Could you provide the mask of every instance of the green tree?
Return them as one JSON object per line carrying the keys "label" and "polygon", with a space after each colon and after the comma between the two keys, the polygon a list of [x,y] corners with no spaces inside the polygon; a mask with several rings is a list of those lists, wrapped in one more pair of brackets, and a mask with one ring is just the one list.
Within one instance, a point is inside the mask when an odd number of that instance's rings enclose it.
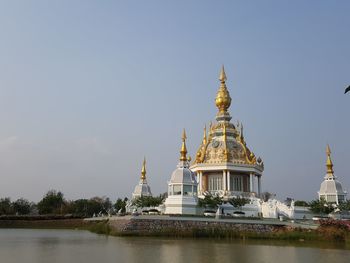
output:
{"label": "green tree", "polygon": [[49,190],[43,198],[37,205],[39,212],[39,214],[62,214],[63,212],[64,204],[65,206],[63,195],[64,194],[59,191],[58,192],[55,190]]}
{"label": "green tree", "polygon": [[340,203],[338,207],[340,210],[341,211],[350,211],[350,200],[347,200],[347,201]]}
{"label": "green tree", "polygon": [[27,200],[23,198],[19,198],[21,199],[17,199],[14,203],[13,201],[12,207],[13,206],[14,213],[21,215],[23,215],[30,214],[33,204],[31,203]]}
{"label": "green tree", "polygon": [[206,194],[203,199],[201,197],[198,201],[198,205],[199,207],[215,209],[220,205],[223,203],[223,198],[217,195],[216,195]]}
{"label": "green tree", "polygon": [[13,215],[14,213],[14,212],[11,202],[10,198],[6,197],[8,198],[1,198],[0,201],[0,215]]}
{"label": "green tree", "polygon": [[92,216],[92,214],[89,214],[88,211],[89,200],[87,199],[79,199],[74,201],[73,200],[72,208],[72,212],[75,216],[76,215],[84,217]]}
{"label": "green tree", "polygon": [[334,211],[334,208],[332,204],[330,203],[328,203],[323,199],[319,200],[314,200],[310,202],[310,209],[313,213],[322,214],[328,214]]}
{"label": "green tree", "polygon": [[229,203],[235,207],[241,207],[248,203],[249,203],[249,199],[238,197],[237,198],[233,198],[228,201]]}
{"label": "green tree", "polygon": [[124,199],[118,198],[115,204],[114,203],[114,208],[115,208],[117,212],[122,211],[120,212],[125,213],[126,209],[126,205],[128,200],[129,199],[125,197]]}
{"label": "green tree", "polygon": [[308,207],[309,205],[309,203],[305,201],[301,200],[296,200],[294,203],[295,206]]}
{"label": "green tree", "polygon": [[158,206],[163,203],[164,199],[165,198],[161,195],[157,197],[147,196],[143,196],[135,198],[132,202],[132,206],[133,205],[140,208],[145,207],[154,207]]}

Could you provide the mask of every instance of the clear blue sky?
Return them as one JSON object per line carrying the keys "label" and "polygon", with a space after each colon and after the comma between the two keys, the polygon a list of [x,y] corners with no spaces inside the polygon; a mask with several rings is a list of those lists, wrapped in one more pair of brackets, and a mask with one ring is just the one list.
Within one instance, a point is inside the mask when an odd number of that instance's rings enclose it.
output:
{"label": "clear blue sky", "polygon": [[237,119],[244,123],[246,141],[252,150],[265,161],[265,169],[262,185],[264,190],[276,193],[278,198],[315,199],[325,172],[325,146],[330,143],[336,174],[346,189],[350,189],[350,94],[343,95],[345,87],[350,84],[350,1],[28,1],[0,1],[0,197],[22,197],[37,201],[50,189],[61,190],[68,199],[106,195],[113,199],[130,195],[139,179],[143,156],[147,158],[148,180],[155,195],[166,191],[167,182],[178,161],[181,131],[184,126],[187,131],[189,152],[193,157],[201,140],[203,125],[215,119],[216,109],[214,99],[219,85],[218,76],[221,65],[225,64],[228,79],[227,84],[233,100],[230,111],[235,123]]}

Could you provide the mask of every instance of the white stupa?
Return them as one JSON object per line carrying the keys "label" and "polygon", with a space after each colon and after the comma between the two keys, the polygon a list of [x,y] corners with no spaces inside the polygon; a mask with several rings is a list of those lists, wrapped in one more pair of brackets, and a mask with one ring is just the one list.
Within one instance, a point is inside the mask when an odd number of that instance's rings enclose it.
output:
{"label": "white stupa", "polygon": [[146,177],[146,160],[144,159],[142,168],[141,173],[139,184],[135,186],[134,192],[132,194],[132,199],[145,196],[152,196],[151,189],[147,182]]}
{"label": "white stupa", "polygon": [[335,179],[337,178],[334,174],[333,168],[333,164],[330,156],[331,152],[328,144],[326,149],[327,157],[327,161],[326,165],[327,169],[327,173],[325,177],[324,176],[324,180],[321,184],[320,191],[318,192],[319,198],[319,199],[323,199],[328,202],[338,204],[345,201],[347,192],[343,190],[341,183],[337,180]]}
{"label": "white stupa", "polygon": [[168,183],[168,196],[165,202],[165,214],[188,214],[193,215],[197,214],[197,182],[195,178],[195,174],[189,169],[189,163],[190,159],[187,155],[186,142],[185,144],[186,136],[184,129],[182,139],[182,145],[180,153],[180,161],[175,171],[172,173],[170,181]]}

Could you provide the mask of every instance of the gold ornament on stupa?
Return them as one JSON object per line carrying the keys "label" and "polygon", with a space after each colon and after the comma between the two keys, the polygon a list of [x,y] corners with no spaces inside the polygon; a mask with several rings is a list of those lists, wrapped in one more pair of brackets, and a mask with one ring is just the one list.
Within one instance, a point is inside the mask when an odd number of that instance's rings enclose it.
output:
{"label": "gold ornament on stupa", "polygon": [[224,68],[224,66],[223,65],[220,74],[219,79],[221,83],[218,91],[216,96],[215,103],[218,109],[219,109],[219,113],[217,114],[221,115],[227,113],[227,111],[231,104],[231,98],[226,86],[226,81],[227,79],[226,74]]}
{"label": "gold ornament on stupa", "polygon": [[144,180],[142,181],[146,180],[146,161],[145,156],[143,162],[143,163],[141,171],[141,180]]}
{"label": "gold ornament on stupa", "polygon": [[327,158],[326,165],[327,169],[327,173],[328,175],[332,175],[334,174],[333,165],[331,158],[331,151],[329,145],[327,144],[326,150]]}
{"label": "gold ornament on stupa", "polygon": [[187,154],[186,139],[187,139],[185,129],[183,129],[182,140],[182,144],[180,152],[180,161],[188,161]]}

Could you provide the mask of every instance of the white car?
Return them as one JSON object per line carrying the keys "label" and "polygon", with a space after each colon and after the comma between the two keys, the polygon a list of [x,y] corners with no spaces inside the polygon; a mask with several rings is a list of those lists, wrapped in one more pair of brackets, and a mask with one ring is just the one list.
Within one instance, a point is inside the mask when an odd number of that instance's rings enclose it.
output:
{"label": "white car", "polygon": [[210,210],[205,210],[204,212],[204,216],[211,217],[215,217],[216,215],[216,211]]}

